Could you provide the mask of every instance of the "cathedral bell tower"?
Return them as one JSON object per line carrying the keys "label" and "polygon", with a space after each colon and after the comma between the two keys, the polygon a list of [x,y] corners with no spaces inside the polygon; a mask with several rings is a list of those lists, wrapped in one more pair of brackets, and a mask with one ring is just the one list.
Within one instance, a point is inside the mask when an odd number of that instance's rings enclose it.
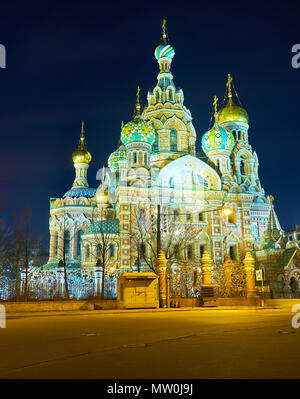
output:
{"label": "cathedral bell tower", "polygon": [[76,172],[75,181],[74,179],[73,187],[89,187],[87,179],[87,170],[92,158],[89,152],[86,147],[84,131],[84,121],[82,121],[82,126],[80,139],[78,148],[73,152],[72,157],[74,165]]}
{"label": "cathedral bell tower", "polygon": [[173,80],[173,76],[171,72],[171,64],[175,55],[175,50],[169,43],[166,27],[166,20],[163,19],[161,41],[154,51],[155,57],[159,65],[159,72],[157,76],[157,83],[153,90],[149,91],[147,95],[148,106],[143,113],[143,118],[150,123],[156,131],[155,139],[152,147],[151,160],[151,165],[161,168],[171,161],[176,159],[183,155],[188,154],[195,155],[195,149],[196,133],[192,123],[192,119],[191,112],[184,106],[184,95],[181,88],[176,88]]}

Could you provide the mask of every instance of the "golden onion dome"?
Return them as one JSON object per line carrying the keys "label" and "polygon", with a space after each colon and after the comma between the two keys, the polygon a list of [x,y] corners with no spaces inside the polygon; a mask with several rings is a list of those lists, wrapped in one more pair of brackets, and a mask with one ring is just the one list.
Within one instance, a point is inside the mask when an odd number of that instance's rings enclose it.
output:
{"label": "golden onion dome", "polygon": [[72,159],[75,164],[78,163],[84,163],[89,164],[91,161],[92,157],[89,151],[85,148],[81,148],[79,147],[78,149],[74,151],[72,155]]}
{"label": "golden onion dome", "polygon": [[95,195],[95,202],[98,204],[109,204],[109,194],[107,189],[105,188],[103,182],[102,184],[98,190],[97,191]]}
{"label": "golden onion dome", "polygon": [[92,157],[89,151],[87,150],[85,142],[84,129],[84,123],[82,120],[82,127],[80,140],[78,148],[74,151],[72,155],[72,159],[75,164],[82,163],[90,164]]}
{"label": "golden onion dome", "polygon": [[220,110],[218,114],[219,116],[219,124],[221,124],[227,122],[238,122],[249,123],[249,117],[247,111],[243,108],[234,104],[231,98],[229,98],[228,102],[225,107]]}

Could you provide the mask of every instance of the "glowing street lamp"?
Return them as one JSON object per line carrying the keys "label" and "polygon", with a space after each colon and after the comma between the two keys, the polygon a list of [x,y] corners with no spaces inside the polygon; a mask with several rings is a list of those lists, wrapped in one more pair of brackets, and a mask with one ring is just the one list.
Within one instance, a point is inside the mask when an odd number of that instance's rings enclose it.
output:
{"label": "glowing street lamp", "polygon": [[223,214],[227,216],[231,214],[232,212],[230,208],[224,208],[223,210]]}

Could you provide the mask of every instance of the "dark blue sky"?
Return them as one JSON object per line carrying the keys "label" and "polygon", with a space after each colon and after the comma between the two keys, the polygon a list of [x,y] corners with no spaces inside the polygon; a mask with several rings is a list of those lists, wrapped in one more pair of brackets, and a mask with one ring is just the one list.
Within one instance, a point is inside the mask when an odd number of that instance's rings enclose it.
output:
{"label": "dark blue sky", "polygon": [[300,70],[291,67],[291,45],[300,42],[298,14],[300,10],[297,2],[227,1],[165,1],[161,2],[110,1],[104,2],[65,2],[45,1],[37,3],[8,1],[1,4],[0,42],[7,47],[7,69],[0,69],[1,100],[0,105],[1,140],[0,152],[1,166],[0,171],[1,197],[6,199],[6,220],[25,207],[33,208],[35,229],[47,240],[49,209],[49,197],[60,197],[72,186],[74,171],[71,156],[78,143],[82,118],[86,124],[87,145],[93,157],[89,173],[90,186],[97,186],[95,174],[118,144],[121,120],[126,122],[132,118],[137,84],[141,86],[142,101],[145,106],[147,89],[155,87],[158,68],[153,52],[160,40],[161,19],[166,17],[169,37],[176,53],[172,66],[175,85],[182,87],[185,97],[185,105],[191,110],[198,137],[197,146],[200,151],[201,136],[208,129],[213,95],[223,98],[227,73],[231,73],[240,98],[250,117],[249,142],[257,152],[259,159],[259,176],[267,194],[274,194],[276,210],[283,228],[300,222],[299,151],[299,118]]}

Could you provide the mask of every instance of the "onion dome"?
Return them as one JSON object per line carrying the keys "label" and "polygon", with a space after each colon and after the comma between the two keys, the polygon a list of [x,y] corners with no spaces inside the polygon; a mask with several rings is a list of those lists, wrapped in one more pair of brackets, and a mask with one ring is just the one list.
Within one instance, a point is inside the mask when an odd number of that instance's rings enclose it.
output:
{"label": "onion dome", "polygon": [[219,149],[231,151],[234,146],[234,137],[232,133],[227,131],[223,128],[217,123],[215,123],[212,129],[211,129],[204,134],[202,138],[202,147],[204,152],[206,153],[210,151]]}
{"label": "onion dome", "polygon": [[249,123],[249,117],[247,111],[241,107],[234,104],[231,98],[228,101],[227,105],[219,111],[219,123],[221,124],[227,122],[238,122]]}
{"label": "onion dome", "polygon": [[167,44],[167,38],[166,25],[166,21],[164,18],[162,25],[162,31],[161,44],[156,47],[154,54],[156,58],[158,61],[162,58],[169,58],[171,63],[171,61],[175,55],[175,51],[173,48],[170,44]]}
{"label": "onion dome", "polygon": [[103,183],[97,191],[96,190],[95,198],[95,202],[98,204],[109,204],[109,195],[108,190],[104,187]]}
{"label": "onion dome", "polygon": [[232,99],[232,95],[231,86],[232,78],[229,73],[228,76],[228,80],[226,85],[228,89],[228,101],[225,107],[220,110],[218,114],[219,114],[219,123],[221,124],[227,122],[242,122],[248,124],[249,122],[249,117],[247,111],[243,108],[234,104]]}
{"label": "onion dome", "polygon": [[171,45],[167,44],[159,44],[161,45],[157,46],[154,52],[154,54],[157,60],[158,60],[161,58],[166,57],[172,59],[173,59],[174,55],[175,55],[175,51]]}
{"label": "onion dome", "polygon": [[154,128],[140,116],[140,111],[139,96],[140,88],[138,87],[137,95],[136,114],[133,120],[125,125],[121,131],[121,139],[125,146],[126,146],[132,143],[146,143],[150,145],[154,142],[155,137],[156,133]]}
{"label": "onion dome", "polygon": [[126,151],[123,145],[121,145],[118,149],[109,156],[108,161],[108,165],[110,169],[114,172],[118,171],[120,161],[125,161],[126,159]]}
{"label": "onion dome", "polygon": [[106,207],[110,204],[109,199],[109,193],[107,187],[105,187],[105,182],[104,184],[105,176],[105,170],[103,166],[102,178],[102,182],[101,185],[97,190],[94,199],[97,204],[106,205]]}
{"label": "onion dome", "polygon": [[82,120],[82,127],[80,140],[78,148],[74,151],[72,155],[72,159],[75,164],[82,163],[90,164],[92,157],[89,151],[87,150],[85,142],[84,129],[84,123]]}
{"label": "onion dome", "polygon": [[217,103],[218,99],[215,95],[214,99],[214,103],[215,112],[214,116],[215,118],[215,122],[213,128],[209,130],[203,135],[202,140],[202,148],[205,153],[211,151],[220,149],[221,150],[226,150],[231,151],[233,148],[235,143],[233,134],[231,132],[227,131],[222,127],[220,126],[219,122],[219,118],[217,110]]}

